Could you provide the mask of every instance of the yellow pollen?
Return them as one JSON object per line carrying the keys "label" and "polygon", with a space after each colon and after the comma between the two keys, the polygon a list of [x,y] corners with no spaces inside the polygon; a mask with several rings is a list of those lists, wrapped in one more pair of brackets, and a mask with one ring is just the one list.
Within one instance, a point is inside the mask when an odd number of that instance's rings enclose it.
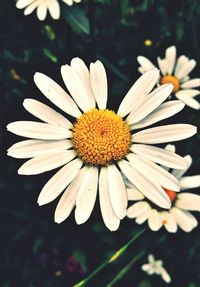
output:
{"label": "yellow pollen", "polygon": [[162,77],[160,82],[162,85],[168,83],[170,83],[174,85],[174,87],[173,92],[176,93],[180,88],[180,83],[179,79],[174,76],[167,75]]}
{"label": "yellow pollen", "polygon": [[106,165],[113,161],[122,159],[129,151],[131,140],[131,135],[129,127],[125,121],[118,115],[112,111],[108,110],[104,110],[92,109],[92,110],[81,115],[75,124],[72,131],[73,133],[72,140],[78,155],[85,163],[93,165]]}

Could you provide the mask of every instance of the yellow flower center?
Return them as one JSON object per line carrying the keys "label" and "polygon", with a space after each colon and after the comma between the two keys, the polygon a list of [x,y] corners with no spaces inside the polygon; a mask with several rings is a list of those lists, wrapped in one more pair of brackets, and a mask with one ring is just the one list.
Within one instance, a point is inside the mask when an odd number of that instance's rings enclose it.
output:
{"label": "yellow flower center", "polygon": [[163,188],[166,193],[170,199],[172,203],[176,198],[176,192],[173,191],[165,188]]}
{"label": "yellow flower center", "polygon": [[163,76],[160,81],[161,85],[168,83],[170,83],[174,85],[174,87],[173,92],[176,93],[180,88],[180,83],[179,79],[174,76],[168,75],[164,76]]}
{"label": "yellow flower center", "polygon": [[120,160],[128,153],[131,141],[131,135],[129,127],[125,121],[118,115],[112,111],[108,110],[104,110],[92,109],[92,110],[81,115],[75,124],[72,131],[73,133],[72,140],[78,155],[85,163],[93,165],[106,165],[111,162],[115,160]]}

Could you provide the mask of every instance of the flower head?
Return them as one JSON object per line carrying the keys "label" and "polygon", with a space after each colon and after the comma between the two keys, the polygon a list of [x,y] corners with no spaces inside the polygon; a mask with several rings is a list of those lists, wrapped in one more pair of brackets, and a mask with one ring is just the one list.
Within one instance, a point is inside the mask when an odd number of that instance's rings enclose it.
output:
{"label": "flower head", "polygon": [[[166,49],[165,58],[161,59],[159,56],[157,59],[159,68],[161,71],[162,75],[159,80],[159,83],[162,85],[168,83],[172,83],[174,87],[173,92],[178,100],[182,100],[185,104],[194,109],[200,109],[200,104],[193,98],[199,94],[200,94],[200,90],[194,89],[200,86],[200,78],[190,79],[189,75],[196,65],[196,60],[190,59],[184,55],[179,56],[176,61],[176,46],[172,46]],[[155,67],[153,63],[147,58],[139,55],[137,59],[140,65],[139,70],[142,74],[143,73]]]}
{"label": "flower head", "polygon": [[155,260],[155,257],[151,254],[149,255],[148,256],[148,263],[142,265],[141,269],[149,275],[153,275],[155,274],[161,276],[161,277],[166,283],[170,283],[171,282],[171,278],[167,271],[166,270],[163,266],[163,261],[161,260]]}
{"label": "flower head", "polygon": [[[179,192],[179,183],[175,178],[157,164],[159,163],[171,168],[185,168],[186,164],[185,160],[176,154],[149,144],[153,144],[181,140],[189,137],[196,133],[196,127],[185,124],[169,125],[151,128],[137,132],[137,130],[174,115],[182,109],[184,104],[179,101],[173,101],[162,104],[174,88],[169,84],[164,85],[151,92],[159,77],[159,73],[157,69],[148,72],[141,76],[131,88],[124,98],[118,109],[117,113],[107,109],[107,78],[105,68],[100,61],[91,64],[89,71],[82,59],[74,58],[69,65],[63,65],[60,72],[71,97],[57,84],[53,80],[41,73],[35,73],[34,80],[37,86],[48,99],[64,112],[73,117],[72,122],[51,108],[34,99],[25,99],[24,108],[43,122],[27,121],[19,121],[8,124],[7,129],[15,134],[31,139],[14,144],[8,151],[8,155],[18,158],[32,158],[21,166],[17,173],[24,175],[39,174],[63,166],[44,186],[38,198],[39,205],[47,204],[55,199],[63,192],[55,212],[55,221],[59,223],[66,219],[75,206],[75,219],[78,224],[84,223],[89,218],[94,207],[98,189],[102,217],[107,227],[111,230],[116,230],[119,226],[120,220],[125,217],[127,205],[127,191],[122,174],[132,182],[147,198],[163,208],[170,208],[171,203],[169,198],[162,187],[165,182],[165,187]],[[159,182],[153,178],[160,178]]]}
{"label": "flower head", "polygon": [[[37,12],[37,16],[40,21],[46,20],[45,19],[47,15],[47,11],[49,11],[50,14],[53,19],[56,20],[60,18],[60,5],[58,1],[59,0],[17,0],[16,7],[19,9],[24,9],[25,7],[24,14],[25,15],[30,15],[36,8]],[[61,0],[66,4],[71,6],[74,2],[77,3],[81,2],[81,0]]]}
{"label": "flower head", "polygon": [[[167,211],[159,208],[154,205],[147,200],[145,198],[139,191],[132,186],[129,185],[128,196],[129,200],[138,201],[128,208],[127,213],[128,218],[136,218],[136,223],[141,224],[148,220],[148,224],[150,229],[154,231],[159,230],[163,225],[167,231],[173,233],[177,231],[178,226],[186,232],[191,232],[198,224],[196,218],[192,215],[190,211],[200,211],[200,195],[195,194],[191,193],[185,192],[185,190],[200,187],[200,175],[188,176],[183,176],[189,168],[192,163],[192,159],[188,154],[185,158],[187,162],[187,167],[183,170],[178,170],[176,169],[172,170],[172,174],[176,177],[180,184],[181,190],[184,192],[177,193],[172,190],[162,187],[168,196],[172,203],[172,207]],[[171,145],[167,145],[166,149],[175,152],[175,146]]]}

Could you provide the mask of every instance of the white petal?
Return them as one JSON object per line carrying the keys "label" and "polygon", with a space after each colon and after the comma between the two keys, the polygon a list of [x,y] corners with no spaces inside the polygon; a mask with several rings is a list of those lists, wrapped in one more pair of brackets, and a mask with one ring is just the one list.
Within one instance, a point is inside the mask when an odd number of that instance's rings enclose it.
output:
{"label": "white petal", "polygon": [[35,139],[54,140],[59,140],[63,139],[70,138],[72,134],[68,129],[50,124],[43,123],[30,121],[17,121],[7,125],[7,130],[17,135],[21,136]]}
{"label": "white petal", "polygon": [[83,179],[88,170],[87,167],[83,167],[72,182],[71,183],[64,192],[57,206],[55,211],[54,220],[56,223],[60,223],[66,219],[70,214],[75,205],[77,194]]}
{"label": "white petal", "polygon": [[128,200],[133,201],[141,200],[144,199],[144,195],[137,189],[134,187],[130,188],[128,188],[127,191]]}
{"label": "white petal", "polygon": [[134,84],[128,92],[122,101],[120,105],[118,110],[118,114],[123,117],[125,116],[132,111],[137,109],[137,108],[144,100],[155,85],[159,77],[159,72],[157,69],[153,69],[143,74]]}
{"label": "white petal", "polygon": [[181,210],[175,207],[173,207],[170,211],[170,212],[176,221],[180,228],[186,232],[188,232],[192,231],[193,227],[193,221],[191,221],[191,219],[188,215],[186,211]]}
{"label": "white petal", "polygon": [[196,65],[196,61],[194,60],[189,60],[189,61],[185,63],[175,75],[179,80],[180,78],[180,80],[185,78],[185,77],[189,75],[189,73],[193,70]]}
{"label": "white petal", "polygon": [[194,126],[187,124],[171,124],[173,125],[168,125],[156,127],[144,130],[137,133],[132,136],[132,141],[135,142],[149,144],[157,144],[161,143],[177,141],[182,140],[188,138],[192,136],[197,133],[197,128]]}
{"label": "white petal", "polygon": [[167,283],[170,283],[171,282],[171,278],[167,271],[162,267],[161,270],[161,276],[163,280]]}
{"label": "white petal", "polygon": [[196,100],[192,97],[199,95],[200,93],[198,90],[183,90],[176,93],[176,97],[186,104],[188,106],[194,109],[198,110],[200,109],[200,105],[197,100]]}
{"label": "white petal", "polygon": [[40,21],[42,21],[46,18],[47,14],[47,3],[45,2],[43,2],[38,6],[37,11],[37,16]]}
{"label": "white petal", "polygon": [[149,204],[149,206],[145,211],[145,212],[141,214],[141,215],[136,218],[135,222],[138,224],[143,224],[149,217],[151,213],[152,208],[150,206]]}
{"label": "white petal", "polygon": [[148,178],[144,177],[144,175],[140,172],[134,169],[129,163],[124,160],[123,160],[119,162],[118,162],[120,169],[133,185],[135,185],[138,190],[142,193],[150,200],[159,206],[163,208],[170,208],[171,204],[169,198],[164,191],[157,183],[153,178],[152,181]]}
{"label": "white petal", "polygon": [[109,165],[107,168],[107,172],[108,184],[110,199],[113,209],[117,217],[120,219],[124,218],[126,215],[126,210],[128,202],[127,199],[127,193],[124,181],[119,171],[116,167],[115,165]]}
{"label": "white petal", "polygon": [[136,154],[140,155],[156,163],[158,163],[171,168],[183,169],[187,167],[187,164],[184,158],[168,150],[160,148],[154,146],[138,144],[133,144],[130,148],[130,150]]}
{"label": "white petal", "polygon": [[176,66],[175,69],[175,74],[174,72],[175,76],[176,76],[185,64],[189,62],[189,60],[185,55],[181,55],[177,60]]}
{"label": "white petal", "polygon": [[62,166],[71,160],[76,156],[76,152],[73,150],[69,150],[67,151],[53,152],[46,155],[39,156],[34,158],[27,161],[22,165],[18,171],[18,174],[25,175],[30,175],[39,174]]}
{"label": "white petal", "polygon": [[168,101],[170,102],[166,102],[160,105],[156,110],[146,117],[141,121],[131,126],[131,129],[140,129],[158,122],[162,120],[170,117],[179,112],[183,109],[185,105],[180,101]]}
{"label": "white petal", "polygon": [[33,0],[18,0],[16,4],[16,7],[19,9],[23,9],[27,6],[31,4],[31,3],[35,1]]}
{"label": "white petal", "polygon": [[143,271],[147,272],[151,267],[151,265],[149,264],[143,264],[141,268]]}
{"label": "white petal", "polygon": [[171,233],[175,233],[177,230],[177,225],[175,220],[171,213],[167,212],[161,212],[160,214],[162,222],[162,223],[165,227],[167,231]]}
{"label": "white petal", "polygon": [[165,59],[161,59],[159,56],[157,59],[158,65],[160,69],[162,74],[165,75],[167,72],[167,60]]}
{"label": "white petal", "polygon": [[69,129],[70,128],[72,127],[72,124],[63,116],[46,105],[36,100],[32,99],[25,99],[23,103],[23,105],[27,111],[39,119],[47,123],[56,125],[64,127]]}
{"label": "white petal", "polygon": [[28,6],[27,7],[24,11],[24,15],[28,15],[32,13],[41,3],[41,0],[36,0],[34,1]]}
{"label": "white petal", "polygon": [[178,179],[180,179],[187,171],[190,167],[192,163],[192,159],[190,155],[186,155],[185,157],[184,155],[184,158],[187,163],[187,167],[185,169],[181,170],[174,169],[172,172],[173,175]]}
{"label": "white petal", "polygon": [[151,230],[153,231],[157,231],[162,227],[162,223],[159,212],[157,210],[153,209],[152,208],[151,213],[148,219],[148,224]]}
{"label": "white petal", "polygon": [[170,152],[175,153],[176,152],[176,148],[175,145],[171,144],[167,144],[165,147],[165,150]]}
{"label": "white petal", "polygon": [[12,146],[8,149],[8,155],[17,158],[30,158],[43,155],[48,153],[60,151],[64,151],[72,147],[73,145],[71,140],[48,141],[40,140],[26,140],[17,143]]}
{"label": "white petal", "polygon": [[63,65],[61,68],[61,74],[64,82],[67,88],[74,100],[81,109],[82,110],[85,112],[86,112],[91,109],[94,108],[94,102],[91,102],[90,97],[87,92],[87,88],[86,90],[84,84],[75,69],[68,65]]}
{"label": "white petal", "polygon": [[111,202],[109,195],[109,191],[107,173],[107,169],[106,167],[102,167],[100,172],[99,181],[99,193],[100,207],[103,220],[108,229],[112,231],[116,231],[119,228],[120,222],[119,218],[116,216],[113,210]]}
{"label": "white petal", "polygon": [[82,83],[87,94],[89,98],[91,105],[91,107],[95,108],[95,101],[90,81],[90,74],[88,69],[83,60],[77,57],[75,58],[73,58],[70,64],[71,64],[71,66],[76,72],[82,82]]}
{"label": "white petal", "polygon": [[126,120],[129,125],[132,124],[136,123],[142,120],[151,113],[158,107],[162,104],[161,103],[167,99],[171,93],[173,89],[173,85],[171,84],[166,84],[159,87],[149,94],[145,101],[141,105],[136,111],[130,113]]}
{"label": "white petal", "polygon": [[43,74],[37,72],[34,76],[34,81],[39,90],[53,103],[62,110],[68,114],[73,116],[74,117],[79,117],[81,114],[77,106],[70,96],[54,81],[50,78]]}
{"label": "white petal", "polygon": [[182,189],[190,189],[200,187],[200,175],[196,175],[192,176],[189,176],[181,178],[180,182]]}
{"label": "white petal", "polygon": [[199,211],[200,213],[200,196],[196,194],[190,193],[181,193],[177,196],[176,207],[177,207],[181,209],[193,211]]}
{"label": "white petal", "polygon": [[181,88],[186,89],[195,88],[200,86],[200,78],[195,78],[197,79],[192,79],[185,82],[181,84]]}
{"label": "white petal", "polygon": [[90,167],[89,167],[87,172],[84,177],[79,189],[76,202],[75,217],[76,222],[77,224],[81,224],[87,221],[90,216],[95,204],[97,192],[98,178],[98,168],[92,166]]}
{"label": "white petal", "polygon": [[38,198],[38,203],[39,205],[43,205],[48,203],[52,201],[59,196],[62,191],[71,183],[78,173],[83,163],[78,159],[76,159],[67,164],[54,175],[46,184],[43,188]]}
{"label": "white petal", "polygon": [[138,56],[137,59],[138,63],[140,64],[143,71],[142,73],[143,73],[154,68],[155,68],[155,67],[151,61],[145,57],[143,56]]}
{"label": "white petal", "polygon": [[157,183],[159,183],[161,187],[167,188],[167,189],[175,191],[179,191],[180,190],[179,181],[170,173],[158,165],[157,165],[151,161],[148,160],[143,158],[143,156],[138,156],[131,154],[130,153],[127,157],[130,163],[133,167],[139,171],[143,170],[142,171],[144,175],[144,177],[151,179],[156,179]]}
{"label": "white petal", "polygon": [[165,55],[167,63],[166,72],[167,74],[171,75],[173,71],[175,63],[176,57],[176,47],[174,46],[172,46],[166,49],[166,53]]}
{"label": "white petal", "polygon": [[127,211],[127,217],[130,218],[135,218],[141,215],[149,208],[149,204],[147,202],[143,201],[139,202],[138,202],[129,207]]}
{"label": "white petal", "polygon": [[60,17],[60,6],[57,0],[53,0],[53,2],[52,0],[48,7],[49,11],[51,15],[54,20],[58,20]]}
{"label": "white petal", "polygon": [[106,109],[108,93],[107,80],[106,72],[104,67],[102,63],[99,61],[94,62],[96,63],[91,63],[90,68],[90,75],[92,88],[94,95],[96,101],[99,108],[100,109]]}

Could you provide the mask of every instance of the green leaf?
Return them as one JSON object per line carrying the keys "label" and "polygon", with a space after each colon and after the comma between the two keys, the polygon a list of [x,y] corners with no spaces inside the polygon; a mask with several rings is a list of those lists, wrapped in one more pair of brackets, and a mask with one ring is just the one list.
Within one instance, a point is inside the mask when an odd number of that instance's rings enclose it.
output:
{"label": "green leaf", "polygon": [[57,63],[58,60],[56,56],[52,54],[52,53],[49,49],[45,48],[43,48],[43,52],[46,57],[52,61],[52,62]]}
{"label": "green leaf", "polygon": [[75,33],[80,34],[84,33],[85,34],[89,34],[90,32],[89,21],[87,17],[86,12],[84,9],[77,7],[70,7],[70,9],[65,9],[64,12],[64,17],[65,21],[67,21]]}

